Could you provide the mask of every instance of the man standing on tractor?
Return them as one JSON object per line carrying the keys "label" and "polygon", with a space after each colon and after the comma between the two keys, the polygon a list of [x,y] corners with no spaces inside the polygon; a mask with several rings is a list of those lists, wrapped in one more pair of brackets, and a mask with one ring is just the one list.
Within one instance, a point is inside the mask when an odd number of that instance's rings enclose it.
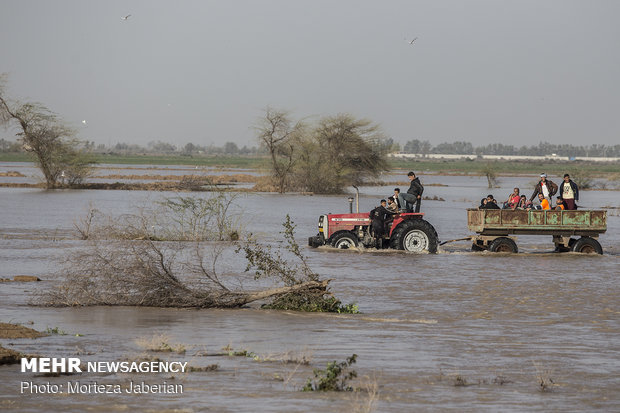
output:
{"label": "man standing on tractor", "polygon": [[400,193],[399,196],[400,205],[404,212],[413,212],[413,204],[415,204],[415,211],[417,214],[420,210],[422,194],[424,190],[424,188],[420,181],[416,176],[414,172],[409,172],[408,177],[410,181],[410,186],[406,193]]}

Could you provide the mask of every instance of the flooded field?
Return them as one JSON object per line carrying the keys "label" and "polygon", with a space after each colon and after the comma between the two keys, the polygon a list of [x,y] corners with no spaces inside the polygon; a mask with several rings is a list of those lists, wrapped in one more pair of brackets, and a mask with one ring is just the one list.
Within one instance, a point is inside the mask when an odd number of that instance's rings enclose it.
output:
{"label": "flooded field", "polygon": [[[314,368],[325,368],[326,363],[358,354],[356,386],[378,387],[374,412],[428,411],[620,411],[620,224],[618,191],[582,191],[580,205],[584,208],[608,208],[608,232],[599,238],[605,255],[554,254],[550,237],[518,236],[519,254],[471,253],[469,242],[446,243],[436,255],[416,255],[396,251],[304,249],[312,268],[331,282],[331,291],[345,303],[357,302],[361,314],[315,314],[262,310],[255,307],[233,310],[189,310],[123,307],[45,308],[28,305],[34,294],[58,284],[62,275],[56,273],[69,253],[83,246],[72,227],[91,205],[109,215],[122,215],[177,193],[132,191],[91,191],[0,188],[0,278],[34,274],[44,281],[34,283],[0,282],[0,322],[21,323],[37,330],[55,329],[64,333],[36,339],[0,340],[1,345],[26,353],[57,357],[79,357],[84,361],[115,361],[136,359],[146,350],[140,343],[159,334],[186,352],[155,353],[162,359],[184,361],[197,368],[217,364],[217,370],[176,374],[83,373],[77,376],[43,377],[20,372],[18,365],[0,366],[0,408],[12,411],[128,411],[301,412],[366,411],[374,392],[310,393],[300,391]],[[296,224],[299,244],[317,232],[317,217],[324,212],[348,212],[347,196],[313,196],[245,193],[236,200],[236,210],[246,229],[272,245],[278,245],[284,217],[289,214]],[[467,236],[466,210],[490,192],[483,177],[422,175],[426,196],[438,196],[445,201],[423,201],[422,210],[443,241]],[[65,384],[69,381],[110,384],[136,382],[183,384],[183,394],[20,394],[20,382]],[[490,191],[502,202],[515,185],[530,196],[533,177],[500,177],[501,188]],[[361,188],[360,210],[367,211],[392,192],[393,186]],[[226,253],[225,271],[240,273],[244,270],[243,256]],[[251,356],[222,356],[222,348],[246,350]],[[406,176],[393,175],[387,181],[402,180],[405,188]],[[304,356],[311,363],[281,362],[298,360]],[[3,164],[0,169],[19,170]],[[247,289],[254,284],[248,275]]]}

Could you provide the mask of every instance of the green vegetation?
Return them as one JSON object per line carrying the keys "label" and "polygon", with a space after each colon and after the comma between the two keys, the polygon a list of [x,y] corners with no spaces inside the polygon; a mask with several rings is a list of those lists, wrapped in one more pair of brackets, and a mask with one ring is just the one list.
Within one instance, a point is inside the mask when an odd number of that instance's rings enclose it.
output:
{"label": "green vegetation", "polygon": [[[620,173],[620,163],[589,162],[581,161],[523,161],[525,160],[513,161],[504,160],[494,162],[493,167],[496,174],[538,174],[545,172],[550,175],[562,176],[565,173],[577,169],[584,172],[588,172],[601,175],[615,173]],[[482,172],[489,160],[470,160],[462,159],[458,160],[418,159],[410,159],[390,158],[390,165],[391,169],[413,170],[419,173],[428,172],[456,173],[478,175],[484,175]]]}
{"label": "green vegetation", "polygon": [[0,161],[5,162],[32,162],[32,156],[24,152],[0,152]]}
{"label": "green vegetation", "polygon": [[[220,155],[216,156],[202,155],[187,156],[177,155],[124,155],[92,154],[92,158],[97,164],[142,165],[184,165],[204,167],[251,169],[265,170],[269,169],[269,158],[263,155]],[[516,161],[500,160],[493,162],[493,168],[497,174],[538,174],[544,171],[549,174],[561,176],[567,172],[574,176],[576,171],[587,172],[597,175],[620,174],[620,164],[616,163],[591,162],[583,161]],[[389,169],[413,170],[419,173],[428,172],[439,172],[463,174],[483,175],[482,171],[489,160],[468,159],[451,160],[388,158]],[[0,152],[0,162],[32,162],[32,157],[24,152]]]}
{"label": "green vegetation", "polygon": [[[198,155],[191,156],[175,155],[154,155],[150,154],[142,155],[134,154],[130,155],[108,154],[94,153],[91,157],[94,162],[98,164],[147,165],[182,165],[229,168],[258,169],[265,169],[269,167],[268,160],[265,156],[257,155],[250,156],[234,155],[222,155],[212,156],[206,155],[202,156]],[[24,152],[0,152],[0,161],[5,162],[32,162],[32,157]]]}
{"label": "green vegetation", "polygon": [[60,327],[56,327],[52,328],[48,327],[45,331],[46,333],[56,335],[67,335],[67,333],[59,328]]}
{"label": "green vegetation", "polygon": [[342,302],[334,297],[325,297],[321,299],[316,299],[310,296],[302,296],[294,294],[287,294],[276,299],[271,303],[264,305],[260,308],[269,309],[311,312],[331,312],[340,313],[359,314],[359,307],[355,304],[342,304]]}
{"label": "green vegetation", "polygon": [[183,165],[232,168],[262,169],[268,167],[268,158],[259,155],[249,156],[233,155],[201,156],[197,155],[193,156],[173,155],[129,155],[107,154],[94,154],[94,158],[98,163],[109,164],[168,165]]}
{"label": "green vegetation", "polygon": [[559,156],[572,157],[616,157],[620,156],[620,144],[612,145],[592,144],[588,146],[578,146],[564,143],[560,144],[554,144],[547,142],[541,142],[537,145],[515,147],[514,145],[507,145],[499,143],[493,143],[483,146],[474,147],[472,143],[462,141],[448,142],[444,142],[434,146],[427,140],[422,141],[415,139],[407,142],[403,148],[403,153],[430,154],[458,154],[472,156],[483,155],[497,155],[501,156],[520,155],[530,156],[555,154]]}
{"label": "green vegetation", "polygon": [[[287,214],[282,233],[286,242],[284,249],[294,256],[298,263],[291,263],[284,258],[280,250],[273,251],[271,247],[257,243],[251,238],[243,245],[238,247],[237,252],[244,251],[247,262],[246,271],[255,270],[254,279],[269,277],[274,277],[281,280],[289,288],[309,282],[320,282],[319,275],[313,272],[294,237],[295,226],[288,214]],[[359,313],[358,307],[354,304],[342,305],[341,301],[334,297],[325,286],[324,288],[316,288],[311,290],[286,292],[277,296],[273,301],[262,306],[262,308],[271,309],[316,312]]]}
{"label": "green vegetation", "polygon": [[345,361],[338,363],[336,361],[328,362],[325,370],[319,369],[313,369],[314,378],[309,378],[301,391],[353,391],[353,388],[346,383],[357,376],[357,372],[349,368],[355,363],[358,355],[354,354],[345,360]]}

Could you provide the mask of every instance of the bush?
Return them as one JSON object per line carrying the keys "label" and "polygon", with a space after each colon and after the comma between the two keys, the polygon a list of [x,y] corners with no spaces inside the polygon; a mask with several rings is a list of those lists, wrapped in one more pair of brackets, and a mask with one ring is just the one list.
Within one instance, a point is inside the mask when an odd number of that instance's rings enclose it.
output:
{"label": "bush", "polygon": [[583,189],[590,189],[594,187],[594,180],[591,172],[581,169],[576,169],[570,172],[570,176],[573,182],[575,182],[580,190]]}
{"label": "bush", "polygon": [[354,354],[352,356],[346,359],[346,361],[338,363],[336,361],[328,362],[325,370],[317,369],[313,369],[314,378],[309,378],[301,391],[353,391],[353,388],[346,383],[357,376],[357,372],[349,368],[355,363],[358,355]]}
{"label": "bush", "polygon": [[[266,277],[276,277],[289,286],[299,285],[309,281],[318,282],[320,277],[310,269],[306,258],[302,253],[299,245],[294,238],[294,232],[295,226],[288,214],[283,224],[284,228],[283,235],[287,243],[285,249],[294,256],[298,263],[293,264],[284,259],[280,251],[273,251],[270,247],[259,244],[251,239],[244,245],[238,248],[237,252],[244,251],[248,263],[245,271],[255,270],[255,279]],[[324,312],[355,313],[359,312],[355,304],[342,305],[341,301],[335,298],[327,288],[323,289],[316,288],[302,292],[286,293],[279,296],[270,303],[263,305],[262,308],[284,310],[291,310],[311,312]]]}

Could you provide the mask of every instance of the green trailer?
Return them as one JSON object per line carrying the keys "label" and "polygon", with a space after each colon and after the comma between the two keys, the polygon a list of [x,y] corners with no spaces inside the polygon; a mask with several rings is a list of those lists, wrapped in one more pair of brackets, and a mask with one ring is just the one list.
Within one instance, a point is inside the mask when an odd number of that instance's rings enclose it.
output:
{"label": "green trailer", "polygon": [[602,254],[603,250],[597,239],[599,235],[606,232],[607,226],[606,210],[540,210],[482,209],[468,209],[468,229],[479,234],[472,237],[472,250],[477,251],[488,250],[494,252],[518,252],[515,235],[551,235],[557,251],[571,251],[585,253],[595,253]]}

